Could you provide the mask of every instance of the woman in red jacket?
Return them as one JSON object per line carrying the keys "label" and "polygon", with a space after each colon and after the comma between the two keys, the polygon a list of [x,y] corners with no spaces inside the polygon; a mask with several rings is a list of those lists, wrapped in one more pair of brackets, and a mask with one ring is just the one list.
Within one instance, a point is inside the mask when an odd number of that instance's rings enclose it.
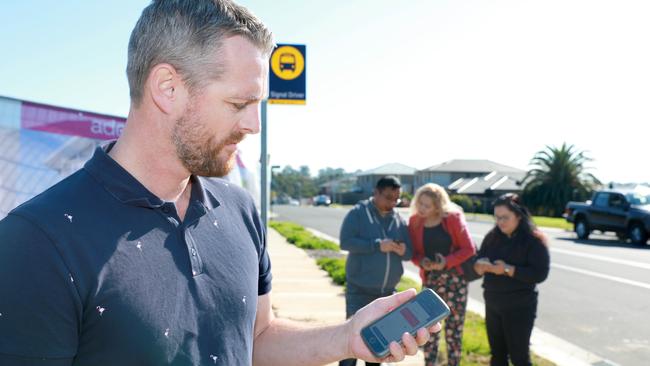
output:
{"label": "woman in red jacket", "polygon": [[[462,340],[462,334],[468,295],[467,281],[463,277],[463,273],[460,265],[476,252],[466,226],[464,216],[461,209],[450,201],[449,196],[443,188],[435,184],[429,183],[419,188],[416,193],[411,205],[412,215],[409,221],[409,233],[413,246],[413,254],[412,261],[419,267],[423,285],[432,289],[444,299],[451,310],[451,314],[447,319],[445,325],[445,339],[447,344],[448,358],[448,366],[460,365]],[[425,366],[435,366],[439,342],[439,333],[432,334],[432,341],[425,346]]]}

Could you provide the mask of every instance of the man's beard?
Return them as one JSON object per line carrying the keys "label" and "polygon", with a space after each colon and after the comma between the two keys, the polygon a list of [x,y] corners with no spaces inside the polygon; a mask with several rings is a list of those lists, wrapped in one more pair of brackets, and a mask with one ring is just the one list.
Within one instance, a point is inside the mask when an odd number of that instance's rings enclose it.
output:
{"label": "man's beard", "polygon": [[193,117],[190,109],[179,120],[177,120],[172,132],[172,140],[175,146],[178,157],[184,166],[191,174],[208,177],[222,177],[228,174],[234,166],[236,153],[233,153],[225,159],[218,157],[226,145],[239,143],[246,135],[240,132],[234,132],[217,142],[215,136],[206,132],[199,121]]}

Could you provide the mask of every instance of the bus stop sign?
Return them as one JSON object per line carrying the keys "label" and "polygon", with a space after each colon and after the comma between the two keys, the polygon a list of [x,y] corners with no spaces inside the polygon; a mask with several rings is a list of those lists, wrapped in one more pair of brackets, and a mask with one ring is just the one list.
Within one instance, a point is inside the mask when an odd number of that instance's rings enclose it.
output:
{"label": "bus stop sign", "polygon": [[270,62],[270,66],[269,95],[268,102],[272,104],[306,104],[306,45],[300,45],[278,44],[276,48],[271,55]]}

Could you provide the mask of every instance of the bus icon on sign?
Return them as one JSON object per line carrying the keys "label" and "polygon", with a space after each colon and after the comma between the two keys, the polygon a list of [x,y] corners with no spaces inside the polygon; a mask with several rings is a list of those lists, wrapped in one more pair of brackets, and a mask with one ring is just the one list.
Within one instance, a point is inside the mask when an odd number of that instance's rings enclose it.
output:
{"label": "bus icon on sign", "polygon": [[296,60],[294,55],[289,53],[284,53],[282,54],[281,54],[279,59],[280,67],[280,71],[288,70],[295,71],[296,64]]}

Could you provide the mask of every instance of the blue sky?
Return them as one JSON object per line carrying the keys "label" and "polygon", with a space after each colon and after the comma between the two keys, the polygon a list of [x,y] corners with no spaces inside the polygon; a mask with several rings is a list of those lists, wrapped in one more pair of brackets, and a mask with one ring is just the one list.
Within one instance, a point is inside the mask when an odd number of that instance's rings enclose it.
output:
{"label": "blue sky", "polygon": [[[643,158],[649,136],[650,104],[650,21],[650,5],[644,1],[557,0],[467,1],[317,1],[307,0],[241,1],[270,26],[278,42],[307,44],[307,106],[269,106],[269,140],[272,165],[309,165],[313,171],[328,166],[349,170],[369,169],[388,162],[399,162],[420,169],[454,158],[487,159],[524,169],[534,153],[547,145],[559,145],[565,141],[591,153],[595,175],[605,181],[650,181],[650,173]],[[0,13],[0,51],[0,95],[125,116],[129,105],[125,68],[128,37],[146,1],[124,0],[111,2],[26,0],[5,2]],[[259,158],[259,138],[252,138],[243,145],[249,162]]]}

